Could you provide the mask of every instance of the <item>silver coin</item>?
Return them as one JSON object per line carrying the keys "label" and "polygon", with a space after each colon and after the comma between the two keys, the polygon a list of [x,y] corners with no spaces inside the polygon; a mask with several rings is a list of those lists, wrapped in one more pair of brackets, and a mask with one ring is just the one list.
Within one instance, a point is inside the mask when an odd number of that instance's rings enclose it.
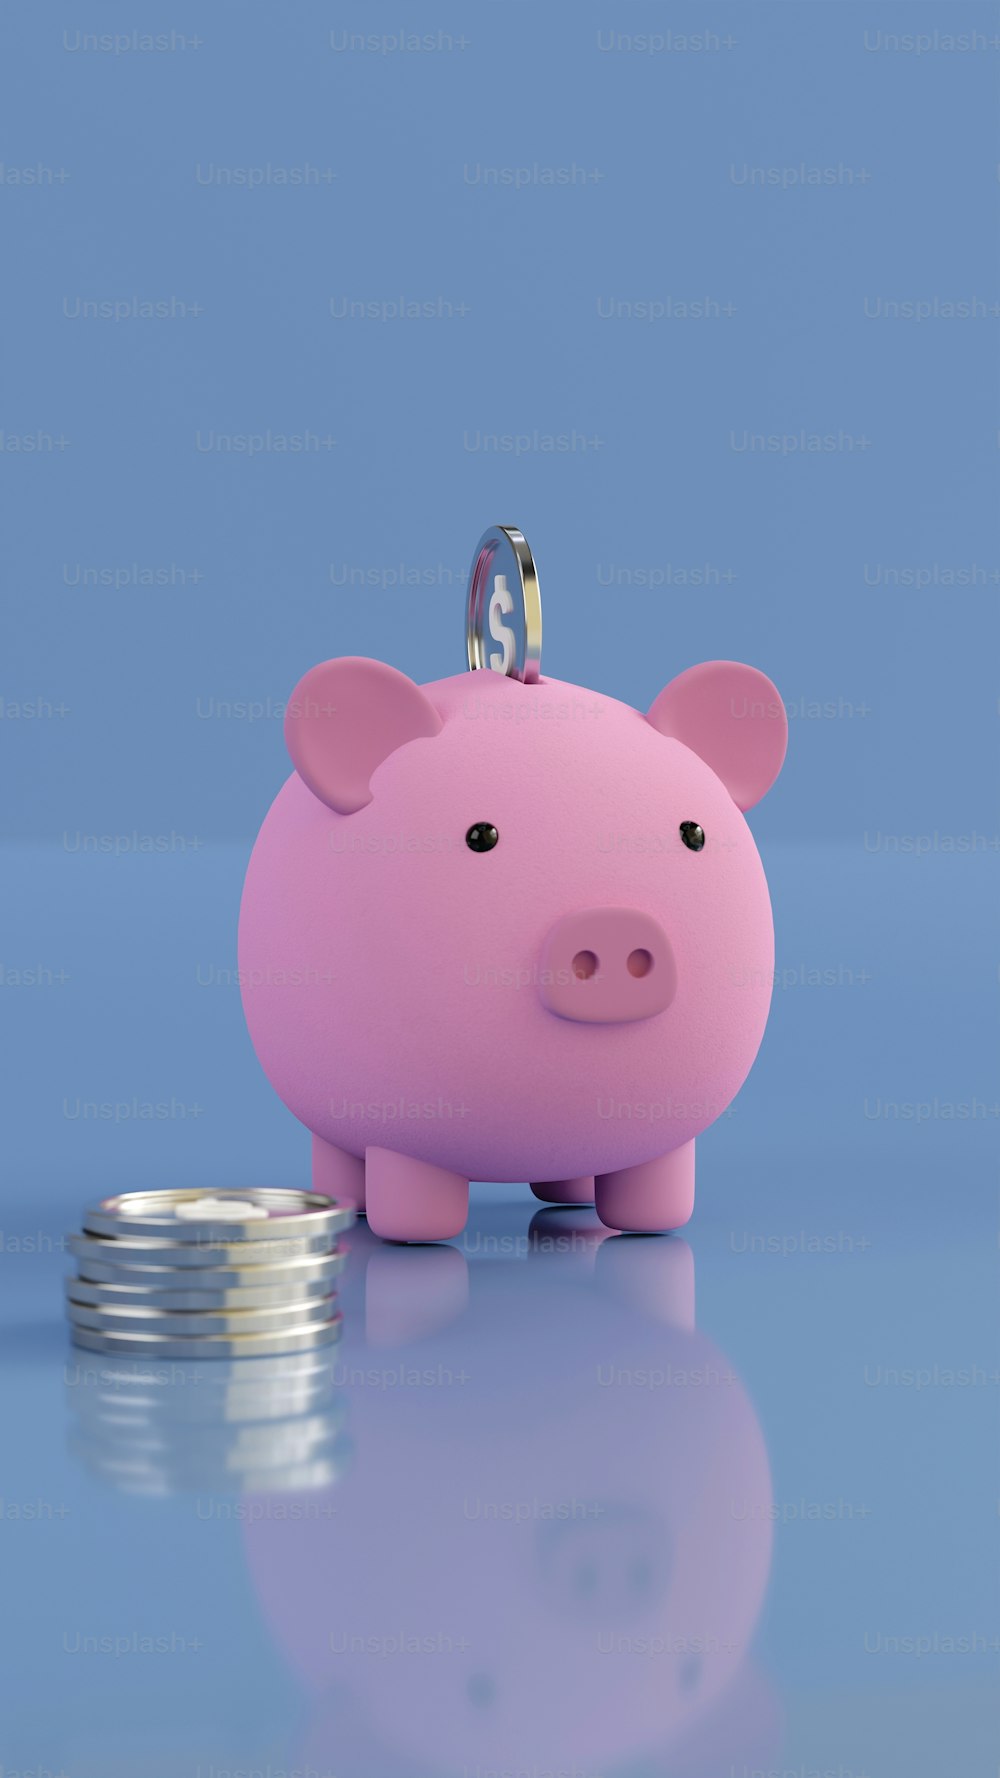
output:
{"label": "silver coin", "polygon": [[296,1258],[321,1257],[331,1250],[332,1237],[325,1234],[291,1239],[208,1243],[174,1243],[163,1239],[131,1237],[118,1239],[90,1234],[73,1235],[68,1238],[68,1248],[78,1259],[131,1266],[152,1265],[171,1268],[238,1268],[269,1265]]}
{"label": "silver coin", "polygon": [[167,1190],[136,1191],[110,1196],[85,1211],[82,1224],[84,1232],[112,1238],[160,1238],[174,1242],[208,1245],[267,1240],[279,1243],[336,1234],[352,1224],[355,1209],[315,1193],[290,1189],[253,1188],[212,1192],[190,1188]]}
{"label": "silver coin", "polygon": [[67,1314],[73,1325],[104,1331],[168,1334],[183,1337],[212,1334],[246,1335],[285,1331],[295,1326],[331,1319],[336,1298],[330,1296],[271,1308],[244,1308],[206,1312],[135,1307],[111,1307],[82,1304],[70,1298],[67,1303]]}
{"label": "silver coin", "polygon": [[475,549],[467,593],[466,640],[469,667],[474,670],[487,668],[527,683],[537,682],[540,674],[542,631],[541,604],[537,573],[531,551],[523,535],[516,527],[498,526],[486,531]]}
{"label": "silver coin", "polygon": [[[97,1282],[75,1277],[65,1279],[65,1295],[75,1302],[108,1308],[140,1308],[177,1311],[209,1311],[277,1308],[316,1300],[330,1294],[333,1273],[314,1281],[295,1281],[269,1286],[240,1285],[229,1287],[202,1286],[203,1273],[198,1273],[191,1288],[169,1288],[165,1285],[122,1283],[103,1281]],[[338,1269],[343,1266],[344,1258],[341,1254]],[[183,1287],[185,1275],[180,1274],[180,1282]]]}
{"label": "silver coin", "polygon": [[331,1343],[340,1337],[342,1318],[339,1313],[329,1320],[309,1323],[283,1332],[234,1335],[208,1334],[186,1338],[154,1333],[137,1334],[133,1333],[103,1332],[80,1326],[71,1326],[71,1336],[75,1345],[100,1353],[152,1356],[164,1359],[175,1358],[222,1359],[262,1357],[308,1350]]}
{"label": "silver coin", "polygon": [[[346,1253],[335,1248],[328,1254],[312,1255],[253,1266],[224,1264],[202,1270],[191,1281],[191,1288],[200,1291],[225,1291],[232,1288],[247,1289],[275,1288],[282,1291],[307,1287],[311,1290],[326,1284],[345,1268]],[[89,1247],[84,1251],[77,1250],[79,1279],[87,1283],[158,1289],[166,1291],[186,1288],[188,1281],[177,1268],[161,1264],[124,1264],[105,1256],[114,1245],[106,1241],[95,1258]],[[73,1237],[80,1242],[87,1238]]]}

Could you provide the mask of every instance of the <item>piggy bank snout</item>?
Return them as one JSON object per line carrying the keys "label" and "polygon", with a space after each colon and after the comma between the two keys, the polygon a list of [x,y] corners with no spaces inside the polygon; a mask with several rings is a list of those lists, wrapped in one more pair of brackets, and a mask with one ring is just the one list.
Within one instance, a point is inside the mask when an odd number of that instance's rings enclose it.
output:
{"label": "piggy bank snout", "polygon": [[543,1004],[556,1016],[575,1021],[601,1023],[634,1021],[649,1018],[668,1008],[677,988],[676,962],[666,933],[655,919],[642,911],[624,908],[597,908],[562,916],[550,930],[543,945],[540,963],[540,996]]}

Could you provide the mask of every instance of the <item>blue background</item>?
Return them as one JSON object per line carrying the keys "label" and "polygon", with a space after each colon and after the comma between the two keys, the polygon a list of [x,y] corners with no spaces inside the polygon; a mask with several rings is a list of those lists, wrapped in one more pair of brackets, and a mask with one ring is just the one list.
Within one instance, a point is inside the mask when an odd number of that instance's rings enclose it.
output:
{"label": "blue background", "polygon": [[[996,1488],[988,1466],[996,1396],[996,1081],[987,1035],[996,1007],[996,424],[998,7],[899,5],[287,7],[220,1],[145,9],[15,5],[4,17],[2,81],[5,571],[3,650],[5,1147],[2,1223],[12,1460],[4,1498],[70,1502],[70,1526],[3,1524],[16,1589],[53,1607],[30,1632],[11,1618],[8,1768],[112,1769],[114,1673],[97,1730],[78,1746],[45,1726],[53,1696],[72,1718],[85,1676],[48,1653],[95,1584],[81,1544],[109,1540],[99,1574],[111,1620],[132,1623],[113,1492],[102,1493],[63,1449],[58,1238],[99,1186],[307,1182],[307,1141],[259,1074],[233,976],[239,888],[256,828],[286,773],[281,705],[305,668],[338,652],[380,656],[422,681],[463,668],[464,583],[476,537],[497,521],[521,525],[539,563],[545,615],[544,671],[646,706],[676,671],[713,655],[750,660],[770,673],[791,708],[788,765],[753,820],[775,901],[779,977],[768,1035],[747,1089],[700,1145],[700,1201],[689,1235],[699,1278],[699,1320],[742,1372],[765,1431],[780,1499],[858,1497],[878,1509],[874,1523],[781,1530],[757,1652],[787,1710],[786,1766],[837,1763],[858,1778],[985,1778],[996,1652],[879,1662],[860,1651],[865,1632],[997,1635]],[[248,1748],[231,1737],[239,1687],[200,1746],[292,1760],[294,1707],[264,1628],[247,1615],[239,1541],[217,1528],[212,1598],[256,1679]],[[210,1621],[209,1584],[181,1521],[131,1527],[153,1598],[175,1586]],[[983,1365],[985,1385],[868,1390],[865,1366]],[[745,1233],[866,1238],[864,1250],[740,1256]],[[473,1187],[473,1214],[524,1231],[534,1202]],[[87,33],[175,32],[167,51],[87,47]],[[309,436],[309,450],[223,451],[220,436]],[[350,35],[428,34],[429,50],[344,47]],[[166,304],[165,318],[88,318],[83,304]],[[749,449],[747,437],[832,437],[834,449]],[[923,302],[940,311],[920,322],[885,306]],[[123,1770],[159,1771],[131,1740]],[[400,298],[433,314],[380,318]],[[375,316],[340,319],[343,304],[375,304]]]}

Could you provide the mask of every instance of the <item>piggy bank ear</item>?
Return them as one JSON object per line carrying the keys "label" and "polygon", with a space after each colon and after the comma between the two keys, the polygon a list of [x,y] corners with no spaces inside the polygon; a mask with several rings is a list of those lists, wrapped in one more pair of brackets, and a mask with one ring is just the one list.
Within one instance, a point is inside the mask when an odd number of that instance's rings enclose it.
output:
{"label": "piggy bank ear", "polygon": [[300,680],[287,707],[284,728],[286,744],[296,770],[310,790],[329,807],[342,814],[354,813],[372,800],[370,777],[379,764],[407,741],[435,735],[442,729],[442,720],[421,689],[403,673],[380,661],[358,657],[344,657],[316,665]]}
{"label": "piggy bank ear", "polygon": [[647,720],[665,736],[674,737],[700,756],[725,784],[739,809],[745,811],[757,804],[780,773],[787,745],[787,720],[785,708],[773,683],[757,669],[736,662],[716,661],[697,665],[680,674],[660,692],[647,714]]}

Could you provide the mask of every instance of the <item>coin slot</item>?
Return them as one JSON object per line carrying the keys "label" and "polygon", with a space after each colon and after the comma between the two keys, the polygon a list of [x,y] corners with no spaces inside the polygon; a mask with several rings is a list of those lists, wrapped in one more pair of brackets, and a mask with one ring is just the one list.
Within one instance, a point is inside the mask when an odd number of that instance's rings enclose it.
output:
{"label": "coin slot", "polygon": [[629,974],[635,978],[646,977],[653,967],[653,958],[651,953],[643,948],[637,948],[630,953],[627,959],[626,966]]}
{"label": "coin slot", "polygon": [[598,967],[598,959],[595,953],[589,950],[583,950],[575,954],[572,960],[572,967],[574,975],[580,980],[590,980],[595,974]]}

